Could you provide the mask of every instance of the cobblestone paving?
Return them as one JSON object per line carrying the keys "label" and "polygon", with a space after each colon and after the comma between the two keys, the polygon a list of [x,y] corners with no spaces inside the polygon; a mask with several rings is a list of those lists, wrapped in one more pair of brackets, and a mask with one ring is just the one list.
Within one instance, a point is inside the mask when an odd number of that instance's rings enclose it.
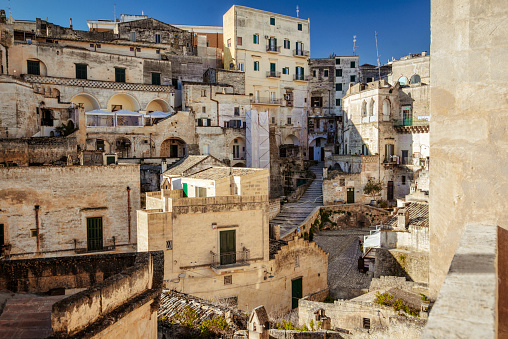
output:
{"label": "cobblestone paving", "polygon": [[328,274],[328,284],[330,291],[330,296],[334,299],[349,299],[361,294],[359,290],[369,288],[371,277],[358,271],[358,258],[362,255],[359,238],[369,234],[369,230],[349,229],[347,230],[340,230],[322,231],[314,237],[314,241],[329,255]]}

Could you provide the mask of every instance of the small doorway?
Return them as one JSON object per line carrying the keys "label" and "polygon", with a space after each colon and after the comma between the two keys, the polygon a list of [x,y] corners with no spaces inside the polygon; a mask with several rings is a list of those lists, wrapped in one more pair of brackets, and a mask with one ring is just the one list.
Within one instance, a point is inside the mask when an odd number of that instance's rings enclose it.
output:
{"label": "small doorway", "polygon": [[292,309],[294,309],[298,307],[298,300],[301,299],[303,295],[302,290],[302,278],[299,278],[292,280]]}
{"label": "small doorway", "polygon": [[315,147],[311,146],[309,148],[309,160],[314,160],[314,148]]}
{"label": "small doorway", "polygon": [[321,147],[321,151],[320,154],[321,152],[320,161],[324,161],[324,155],[325,157],[324,151],[324,147]]}
{"label": "small doorway", "polygon": [[220,265],[225,265],[232,264],[236,263],[236,230],[229,230],[227,231],[220,231]]}
{"label": "small doorway", "polygon": [[347,188],[347,201],[348,205],[350,203],[354,203],[354,188]]}
{"label": "small doorway", "polygon": [[178,156],[178,145],[174,144],[176,145],[170,145],[170,158],[177,158]]}
{"label": "small doorway", "polygon": [[388,181],[387,188],[387,200],[389,201],[394,199],[394,190],[393,181]]}
{"label": "small doorway", "polygon": [[103,230],[102,217],[94,217],[90,218],[87,218],[87,251],[97,251],[103,249]]}

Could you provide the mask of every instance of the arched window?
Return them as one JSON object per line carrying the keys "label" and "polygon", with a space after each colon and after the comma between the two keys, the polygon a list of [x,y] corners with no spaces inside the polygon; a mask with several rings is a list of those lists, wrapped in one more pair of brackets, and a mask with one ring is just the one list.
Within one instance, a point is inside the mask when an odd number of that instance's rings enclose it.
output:
{"label": "arched window", "polygon": [[383,102],[383,116],[389,117],[390,115],[391,108],[390,101],[387,99],[386,98]]}
{"label": "arched window", "polygon": [[362,116],[365,117],[367,116],[367,103],[364,101],[363,100],[362,107]]}
{"label": "arched window", "polygon": [[403,76],[398,79],[400,80],[398,80],[400,85],[403,86],[408,85],[408,79],[405,77]]}
{"label": "arched window", "polygon": [[369,112],[370,116],[374,116],[374,111],[375,111],[374,109],[375,105],[375,101],[371,99],[369,107]]}
{"label": "arched window", "polygon": [[421,81],[421,77],[417,74],[416,74],[412,76],[411,79],[410,83],[412,84],[416,83],[420,83]]}

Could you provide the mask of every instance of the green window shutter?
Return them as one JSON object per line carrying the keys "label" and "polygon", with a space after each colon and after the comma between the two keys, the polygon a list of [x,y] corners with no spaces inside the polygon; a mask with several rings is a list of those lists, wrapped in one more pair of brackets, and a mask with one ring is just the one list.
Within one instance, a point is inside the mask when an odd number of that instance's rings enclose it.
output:
{"label": "green window shutter", "polygon": [[278,39],[274,38],[274,43],[275,49],[277,46],[277,40]]}
{"label": "green window shutter", "polygon": [[183,183],[182,185],[183,187],[183,193],[184,197],[188,197],[188,187],[187,183]]}
{"label": "green window shutter", "polygon": [[298,30],[301,31],[302,31],[302,24],[300,23],[298,23]]}
{"label": "green window shutter", "polygon": [[227,231],[220,231],[220,265],[224,265],[236,263],[236,230],[231,230]]}
{"label": "green window shutter", "polygon": [[207,119],[207,126],[211,126],[211,119]]}

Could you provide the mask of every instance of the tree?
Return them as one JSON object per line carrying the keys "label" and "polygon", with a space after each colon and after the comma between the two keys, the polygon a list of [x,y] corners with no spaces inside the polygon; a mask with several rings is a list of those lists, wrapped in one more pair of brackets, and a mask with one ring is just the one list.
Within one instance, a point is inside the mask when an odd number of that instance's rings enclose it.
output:
{"label": "tree", "polygon": [[365,194],[369,195],[373,198],[377,195],[382,191],[383,187],[381,182],[375,182],[374,180],[370,179],[364,187],[363,191],[364,191]]}

